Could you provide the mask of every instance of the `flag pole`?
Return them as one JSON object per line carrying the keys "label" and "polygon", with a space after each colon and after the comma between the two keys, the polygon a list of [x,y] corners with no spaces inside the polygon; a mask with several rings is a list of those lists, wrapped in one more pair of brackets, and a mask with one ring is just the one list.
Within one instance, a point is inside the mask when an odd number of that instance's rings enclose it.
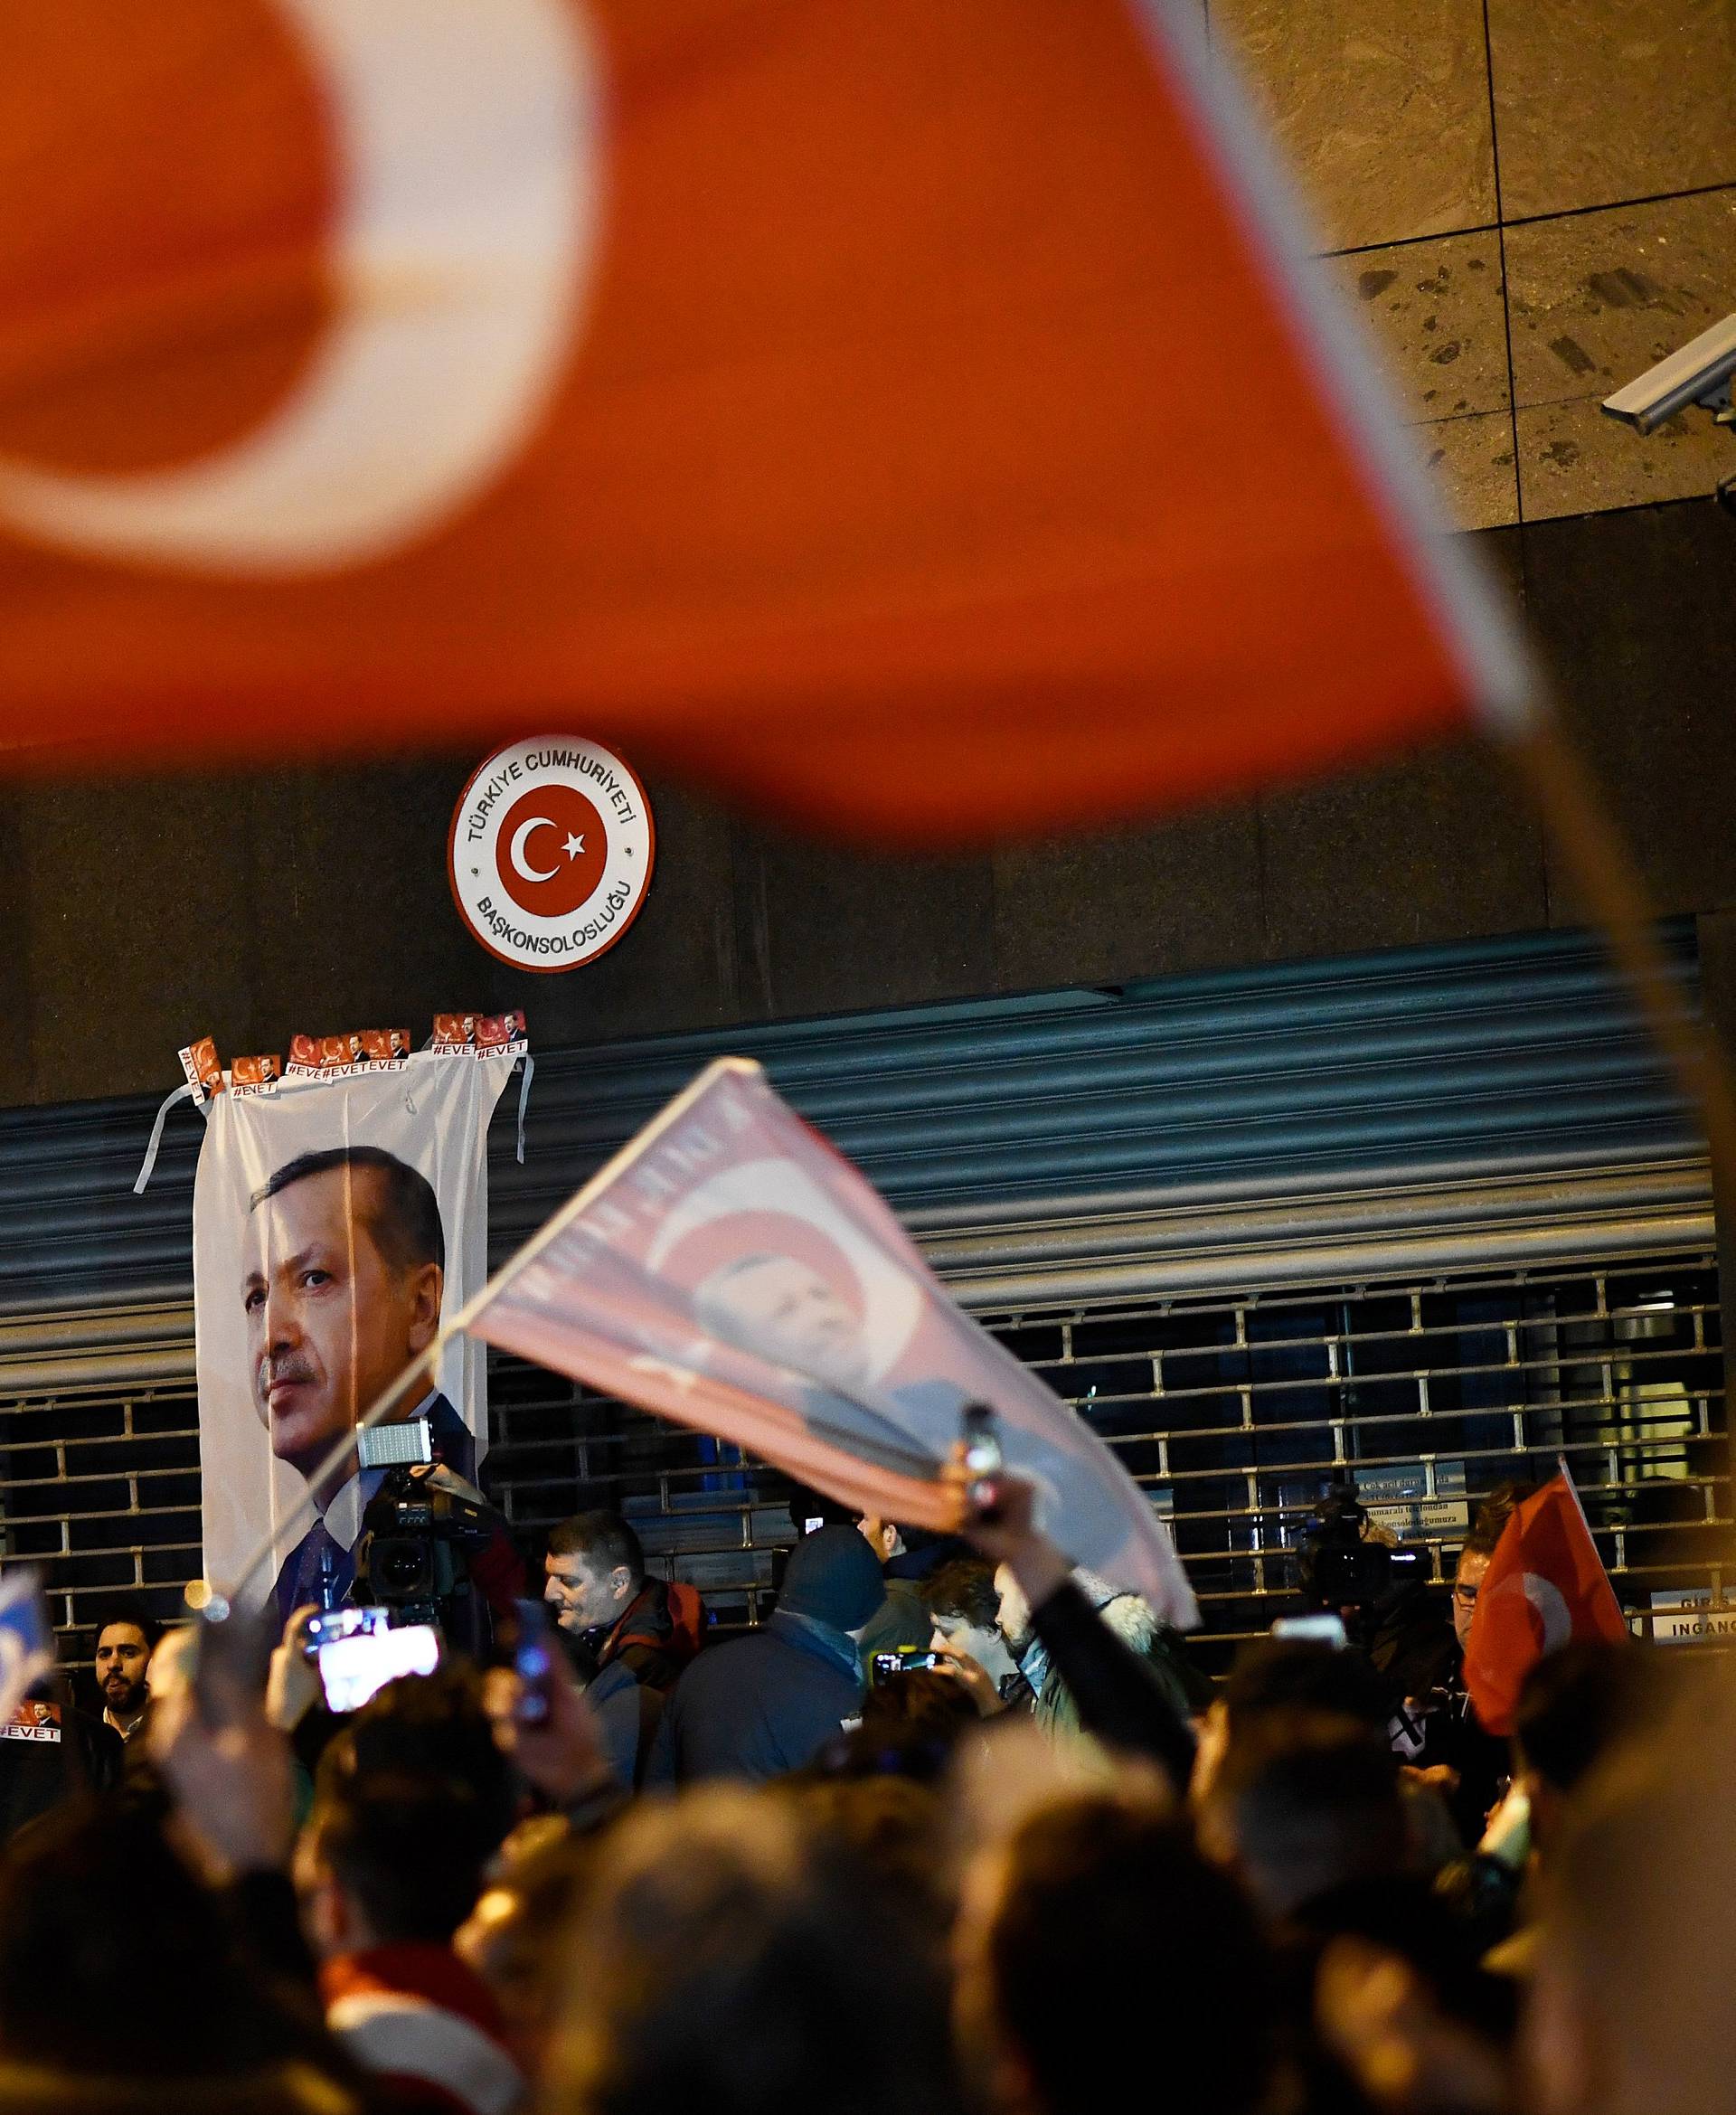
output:
{"label": "flag pole", "polygon": [[1538,802],[1545,823],[1564,858],[1575,884],[1599,926],[1646,1020],[1704,1126],[1717,1195],[1736,1197],[1736,1100],[1728,1062],[1709,1028],[1688,1010],[1656,932],[1653,909],[1635,862],[1593,776],[1551,708],[1545,708],[1504,743]]}

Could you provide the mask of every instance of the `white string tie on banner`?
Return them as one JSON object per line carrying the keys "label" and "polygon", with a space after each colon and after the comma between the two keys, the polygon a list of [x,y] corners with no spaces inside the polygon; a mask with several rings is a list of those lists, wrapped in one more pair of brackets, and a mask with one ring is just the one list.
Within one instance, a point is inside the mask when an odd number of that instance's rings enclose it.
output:
{"label": "white string tie on banner", "polygon": [[521,1082],[516,1118],[516,1162],[523,1166],[525,1158],[525,1126],[527,1107],[534,1069],[534,1057],[527,1051],[523,1055]]}
{"label": "white string tie on banner", "polygon": [[[134,1194],[142,1194],[151,1179],[158,1157],[167,1117],[172,1108],[181,1100],[193,1098],[196,1091],[192,1082],[184,1082],[166,1095],[157,1110],[141,1166],[134,1186]],[[209,1121],[209,1109],[201,1100],[200,1105],[202,1112]]]}

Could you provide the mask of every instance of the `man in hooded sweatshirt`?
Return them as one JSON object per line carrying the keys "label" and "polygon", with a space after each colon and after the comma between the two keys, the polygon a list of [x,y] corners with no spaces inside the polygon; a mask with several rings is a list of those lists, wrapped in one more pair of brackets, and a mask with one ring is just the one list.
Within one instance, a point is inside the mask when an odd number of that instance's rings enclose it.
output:
{"label": "man in hooded sweatshirt", "polygon": [[763,1780],[805,1766],[829,1739],[859,1715],[863,1691],[858,1640],[883,1600],[883,1580],[876,1555],[855,1528],[834,1523],[803,1538],[790,1555],[775,1611],[765,1625],[740,1638],[702,1652],[681,1676],[665,1708],[646,1773],[646,1783],[683,1785],[711,1779]]}

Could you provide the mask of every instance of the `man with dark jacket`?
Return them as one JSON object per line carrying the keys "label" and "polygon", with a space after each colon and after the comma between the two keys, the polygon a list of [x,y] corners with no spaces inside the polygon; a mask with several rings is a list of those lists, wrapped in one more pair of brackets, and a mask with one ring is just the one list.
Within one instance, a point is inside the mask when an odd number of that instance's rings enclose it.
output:
{"label": "man with dark jacket", "polygon": [[703,1606],[694,1588],[646,1578],[641,1544],[627,1520],[612,1511],[596,1509],[574,1515],[551,1531],[544,1563],[544,1600],[552,1610],[600,1727],[609,1760],[623,1785],[639,1785],[666,1697],[698,1649],[704,1621]]}
{"label": "man with dark jacket", "polygon": [[965,1553],[965,1545],[956,1538],[900,1525],[872,1515],[860,1518],[858,1527],[882,1562],[884,1599],[860,1643],[863,1667],[871,1667],[873,1654],[906,1648],[927,1648],[932,1627],[924,1591],[928,1581],[944,1563]]}
{"label": "man with dark jacket", "polygon": [[806,1765],[830,1737],[859,1714],[863,1685],[857,1641],[883,1599],[880,1564],[865,1539],[853,1527],[832,1523],[800,1540],[789,1559],[775,1612],[760,1629],[701,1655],[684,1673],[669,1700],[646,1771],[646,1782],[682,1785],[711,1778],[766,1779]]}

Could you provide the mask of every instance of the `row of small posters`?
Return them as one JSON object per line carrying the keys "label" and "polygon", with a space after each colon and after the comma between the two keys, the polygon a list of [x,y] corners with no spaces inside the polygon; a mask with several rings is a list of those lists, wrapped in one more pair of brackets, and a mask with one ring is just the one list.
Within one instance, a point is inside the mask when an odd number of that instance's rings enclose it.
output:
{"label": "row of small posters", "polygon": [[[338,1035],[313,1036],[298,1033],[290,1039],[287,1063],[279,1054],[241,1056],[225,1070],[212,1036],[203,1037],[179,1051],[179,1060],[196,1102],[206,1103],[225,1091],[240,1096],[271,1094],[285,1081],[313,1079],[332,1080],[404,1069],[413,1046],[408,1029],[363,1029]],[[525,1016],[521,1010],[497,1015],[436,1014],[428,1047],[433,1053],[458,1056],[522,1055],[528,1048]]]}

